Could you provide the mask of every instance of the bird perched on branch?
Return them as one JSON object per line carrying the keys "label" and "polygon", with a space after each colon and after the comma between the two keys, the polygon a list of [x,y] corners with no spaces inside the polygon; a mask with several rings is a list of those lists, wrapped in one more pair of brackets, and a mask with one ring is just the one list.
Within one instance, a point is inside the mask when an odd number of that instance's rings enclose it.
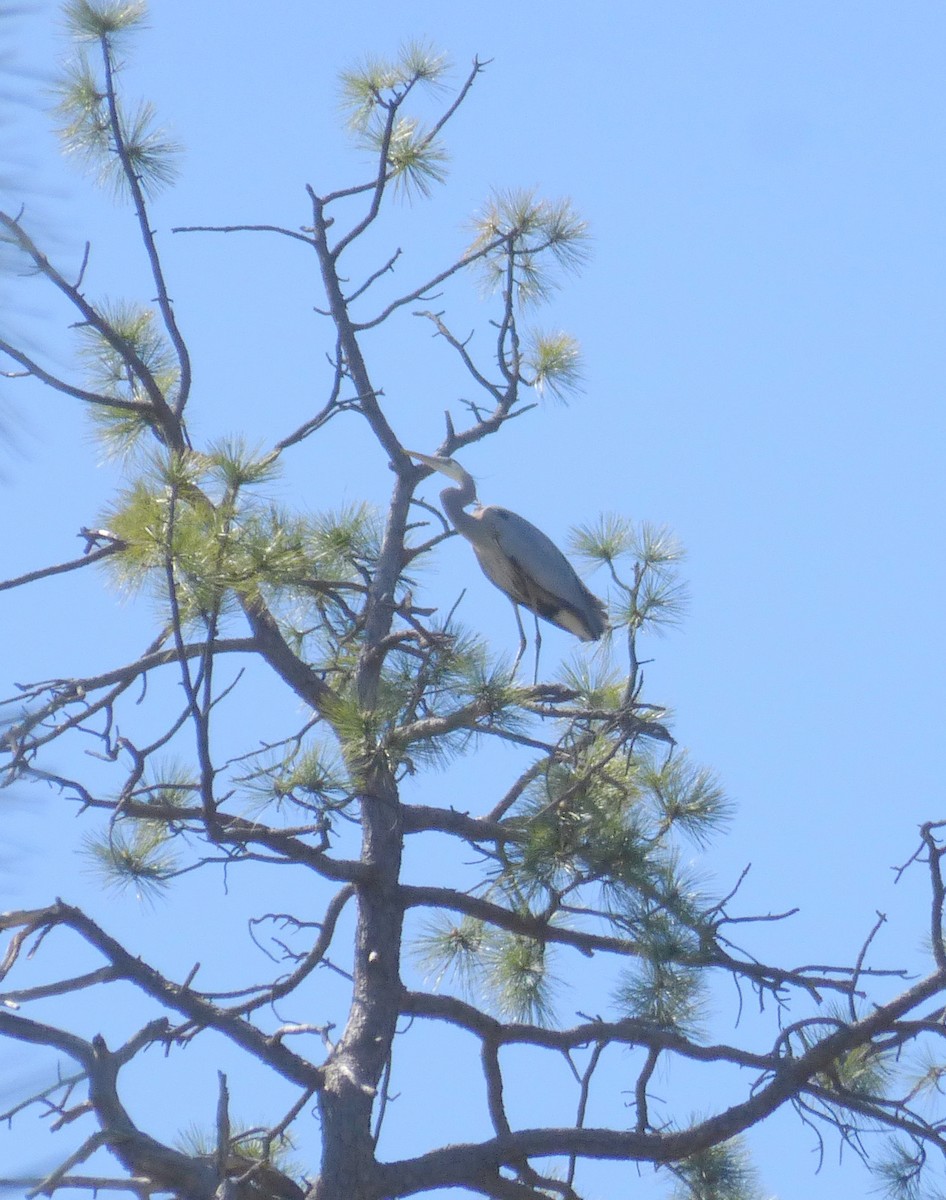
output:
{"label": "bird perched on branch", "polygon": [[[478,504],[475,480],[455,460],[405,450],[409,456],[456,481],[461,486],[445,488],[439,495],[443,509],[457,531],[470,543],[485,574],[512,601],[521,638],[513,670],[517,668],[525,649],[526,639],[519,613],[519,605],[584,641],[598,641],[608,628],[607,612],[604,603],[586,587],[562,552],[544,533],[520,515],[498,506]],[[536,619],[536,677],[541,638]],[[469,513],[465,510],[470,504],[475,506]]]}

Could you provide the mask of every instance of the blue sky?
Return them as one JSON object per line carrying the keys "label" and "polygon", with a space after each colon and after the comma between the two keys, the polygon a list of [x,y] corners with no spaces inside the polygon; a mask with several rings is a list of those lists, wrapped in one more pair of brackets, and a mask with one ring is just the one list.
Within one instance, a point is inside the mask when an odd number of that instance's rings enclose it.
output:
{"label": "blue sky", "polygon": [[[726,887],[752,862],[742,894],[745,911],[802,910],[770,935],[771,959],[852,962],[879,909],[891,918],[874,951],[878,966],[913,963],[924,936],[925,894],[919,874],[894,888],[891,868],[914,852],[919,822],[942,816],[941,740],[944,711],[944,378],[946,374],[946,109],[942,69],[946,11],[938,2],[597,3],[580,15],[573,4],[352,3],[330,12],[309,3],[204,5],[162,0],[130,56],[129,91],[149,97],[185,151],[179,184],[153,207],[178,313],[196,356],[193,426],[198,437],[238,431],[265,445],[313,410],[323,361],[314,265],[279,240],[169,234],[172,225],[239,222],[306,223],[305,183],[323,191],[361,179],[365,166],[339,130],[335,73],[369,53],[392,53],[404,39],[422,37],[449,53],[459,82],[474,55],[493,60],[450,129],[451,181],[432,201],[394,207],[371,246],[377,262],[402,247],[395,290],[431,275],[469,241],[468,219],[493,187],[530,186],[551,197],[569,195],[591,224],[593,259],[536,320],[575,333],[584,348],[586,394],[566,408],[550,402],[465,458],[485,501],[508,504],[562,542],[569,527],[609,510],[671,526],[688,549],[689,614],[681,630],[648,646],[647,695],[674,708],[677,738],[717,773],[739,807],[731,832],[698,864]],[[7,383],[0,394],[13,439],[0,464],[8,512],[4,575],[74,555],[78,526],[95,523],[115,477],[97,466],[84,419],[71,403]],[[63,161],[38,106],[2,130],[17,162],[9,205],[23,201],[60,261],[77,265],[90,239],[89,290],[149,296],[129,215]],[[4,680],[36,678],[130,658],[143,640],[140,612],[88,581],[2,596],[5,629],[30,629],[0,654]],[[394,422],[407,444],[432,451],[465,383],[425,328],[409,318],[369,342]],[[385,502],[385,465],[354,427],[334,428],[296,457],[283,493],[313,508],[343,500]],[[867,1185],[852,1157],[838,1176],[835,1147],[815,1179],[811,1137],[780,1116],[753,1139],[766,1193],[782,1199],[863,1195]],[[20,810],[14,839],[23,864],[5,883],[4,907],[84,894],[69,854],[77,830],[38,835]],[[499,647],[516,645],[507,602],[479,577],[465,545],[449,545],[425,578],[435,602],[450,604],[454,580],[468,587],[463,615]],[[9,23],[26,89],[39,95],[61,50],[54,6],[39,3]],[[2,281],[22,331],[67,361],[56,307],[30,282],[21,294]],[[569,638],[548,630],[543,655],[571,654]],[[34,1122],[20,1119],[15,1135],[22,1147]],[[147,918],[115,913],[133,931]]]}

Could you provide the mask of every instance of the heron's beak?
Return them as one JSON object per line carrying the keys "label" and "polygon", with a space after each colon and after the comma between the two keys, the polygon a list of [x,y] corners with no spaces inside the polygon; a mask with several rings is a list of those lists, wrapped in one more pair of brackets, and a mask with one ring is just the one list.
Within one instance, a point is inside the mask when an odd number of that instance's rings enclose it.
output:
{"label": "heron's beak", "polygon": [[412,458],[458,482],[462,483],[469,477],[463,468],[454,459],[428,455],[423,453],[405,449],[404,452]]}
{"label": "heron's beak", "polygon": [[409,450],[405,448],[405,453],[412,458],[417,459],[425,465],[433,469],[449,475],[451,474],[450,468],[453,464],[453,460],[435,456],[428,455],[420,452]]}

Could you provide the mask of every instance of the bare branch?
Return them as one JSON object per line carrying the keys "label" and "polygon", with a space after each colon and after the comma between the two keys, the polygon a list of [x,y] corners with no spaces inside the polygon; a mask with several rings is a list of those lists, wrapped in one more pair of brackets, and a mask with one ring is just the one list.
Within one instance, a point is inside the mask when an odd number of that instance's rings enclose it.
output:
{"label": "bare branch", "polygon": [[24,377],[31,376],[55,390],[93,405],[135,413],[147,418],[153,415],[152,406],[143,402],[108,396],[72,385],[47,371],[25,353],[4,340],[0,338],[0,352],[5,353],[25,368]]}
{"label": "bare branch", "polygon": [[[497,239],[476,251],[465,255],[451,266],[434,276],[421,286],[391,302],[380,314],[368,321],[353,323],[354,330],[361,331],[376,327],[384,322],[398,309],[423,298],[434,288],[452,276],[493,251],[501,244],[503,239]],[[368,283],[349,298],[349,303],[362,293],[376,276],[372,276]],[[379,274],[393,266],[396,256]],[[431,315],[424,312],[425,317]]]}
{"label": "bare branch", "polygon": [[76,571],[82,566],[88,566],[92,563],[101,563],[103,558],[108,558],[125,550],[125,542],[117,541],[109,546],[101,546],[78,558],[72,558],[65,563],[57,563],[53,566],[45,566],[35,571],[29,571],[10,580],[0,580],[0,593],[9,589],[23,587],[25,583],[34,583],[38,580],[45,580],[54,575],[65,575],[67,571]]}
{"label": "bare branch", "polygon": [[345,885],[335,896],[326,910],[321,926],[319,937],[294,971],[281,982],[268,987],[256,998],[231,1010],[235,1014],[245,1015],[265,1003],[272,1003],[279,999],[292,993],[307,976],[324,960],[332,941],[338,920],[347,903],[354,896],[354,888],[350,885]]}
{"label": "bare branch", "polygon": [[[174,1011],[181,1013],[201,1028],[213,1028],[293,1082],[305,1088],[321,1087],[322,1071],[288,1050],[281,1042],[272,1040],[234,1013],[229,1013],[210,1003],[195,991],[172,983],[139,958],[131,955],[115,940],[78,909],[59,901],[45,909],[19,915],[26,918],[35,926],[64,926],[72,929],[106,958],[117,977],[125,980]],[[0,1032],[24,1040],[55,1046],[79,1061],[88,1070],[95,1070],[97,1061],[91,1047],[79,1038],[48,1026],[43,1026],[0,1010]],[[0,923],[10,929],[12,925],[9,913]]]}
{"label": "bare branch", "polygon": [[172,227],[171,233],[204,232],[229,233],[234,232],[271,232],[301,241],[309,246],[315,245],[311,235],[282,227],[266,224],[242,224],[240,225],[214,226],[204,225],[182,226]]}
{"label": "bare branch", "polygon": [[105,72],[105,89],[113,142],[126,181],[132,196],[140,234],[148,259],[157,294],[157,301],[166,330],[176,353],[180,372],[179,388],[173,411],[176,418],[180,418],[188,400],[191,383],[191,368],[189,352],[179,329],[165,281],[163,269],[156,245],[139,176],[130,158],[118,109],[118,102],[114,83],[112,51],[107,36],[103,34],[100,43]]}
{"label": "bare branch", "polygon": [[[330,252],[333,267],[343,252],[350,244],[364,233],[377,217],[386,185],[392,173],[389,168],[388,157],[390,146],[400,104],[407,95],[406,89],[398,99],[388,103],[384,126],[379,142],[377,153],[377,173],[371,189],[372,195],[368,210],[363,218],[338,240]],[[340,198],[341,193],[335,193],[321,201],[322,208],[333,200]],[[328,227],[323,224],[323,231]]]}
{"label": "bare branch", "polygon": [[[415,313],[416,316],[424,317],[433,323],[438,333],[456,351],[467,370],[480,386],[489,393],[498,406],[502,406],[505,398],[505,393],[503,389],[491,383],[476,367],[466,348],[466,344],[455,337],[445,324],[441,314],[426,310]],[[472,439],[468,437],[465,441],[461,438],[457,438],[457,444],[465,444]],[[449,453],[457,446],[451,446]],[[429,473],[429,468],[423,468]]]}
{"label": "bare branch", "polygon": [[946,970],[946,947],[943,936],[943,907],[946,894],[942,874],[941,863],[945,850],[936,843],[933,831],[940,824],[928,822],[921,827],[921,838],[927,850],[928,863],[931,885],[931,912],[930,921],[932,949],[936,963],[940,970]]}
{"label": "bare branch", "polygon": [[[17,220],[0,211],[0,223],[14,242],[31,260],[37,268],[74,306],[87,324],[97,331],[120,356],[140,382],[150,401],[150,408],[169,446],[182,451],[186,446],[183,430],[152,373],[132,345],[115,330],[105,317],[88,302],[75,285],[69,283],[38,248]],[[89,399],[96,394],[85,394],[80,398]],[[56,386],[53,378],[42,380]],[[112,406],[112,400],[105,398],[105,402]]]}

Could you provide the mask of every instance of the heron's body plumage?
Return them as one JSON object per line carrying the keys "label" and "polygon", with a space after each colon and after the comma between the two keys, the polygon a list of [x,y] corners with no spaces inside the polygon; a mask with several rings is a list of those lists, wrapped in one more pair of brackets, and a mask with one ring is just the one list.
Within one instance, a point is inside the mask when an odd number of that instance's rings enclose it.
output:
{"label": "heron's body plumage", "polygon": [[486,576],[513,600],[549,622],[585,641],[598,640],[607,628],[606,612],[603,604],[582,582],[565,556],[546,534],[524,518],[502,506],[479,506],[467,515],[480,526],[479,540],[470,542]]}

